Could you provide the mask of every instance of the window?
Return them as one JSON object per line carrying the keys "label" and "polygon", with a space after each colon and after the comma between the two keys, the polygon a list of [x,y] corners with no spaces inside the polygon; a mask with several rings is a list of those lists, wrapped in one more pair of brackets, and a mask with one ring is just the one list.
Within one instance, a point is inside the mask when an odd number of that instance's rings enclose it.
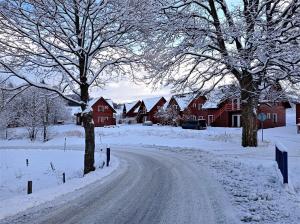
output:
{"label": "window", "polygon": [[236,98],[232,99],[232,110],[240,110],[240,99],[239,98]]}
{"label": "window", "polygon": [[105,109],[108,109],[108,106],[105,106]]}
{"label": "window", "polygon": [[198,110],[202,110],[202,106],[204,105],[199,103],[198,106]]}
{"label": "window", "polygon": [[192,120],[196,121],[197,119],[198,118],[194,115],[192,115]]}
{"label": "window", "polygon": [[197,108],[197,104],[195,103],[193,103],[193,108]]}
{"label": "window", "polygon": [[208,122],[207,122],[209,126],[214,122],[214,115],[208,115]]}
{"label": "window", "polygon": [[98,106],[98,112],[104,112],[105,108],[104,106]]}
{"label": "window", "polygon": [[198,116],[198,120],[203,120],[205,118],[202,116]]}
{"label": "window", "polygon": [[267,113],[267,119],[271,119],[271,113]]}
{"label": "window", "polygon": [[99,116],[98,117],[98,123],[102,123],[109,120],[109,117]]}
{"label": "window", "polygon": [[277,123],[278,120],[277,113],[273,113],[273,122],[276,123]]}
{"label": "window", "polygon": [[176,111],[177,110],[179,109],[178,106],[178,105],[173,105],[173,107]]}

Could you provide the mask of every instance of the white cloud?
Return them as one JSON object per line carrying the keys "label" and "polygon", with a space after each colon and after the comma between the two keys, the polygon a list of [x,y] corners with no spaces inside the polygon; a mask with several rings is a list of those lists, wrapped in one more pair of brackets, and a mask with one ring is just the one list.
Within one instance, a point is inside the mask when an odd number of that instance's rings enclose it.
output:
{"label": "white cloud", "polygon": [[106,98],[109,98],[116,102],[127,102],[133,100],[142,99],[151,97],[156,96],[163,96],[168,98],[170,95],[170,89],[168,88],[164,88],[153,90],[152,87],[142,83],[141,84],[137,84],[127,80],[121,80],[123,81],[108,84],[106,88],[104,90],[100,89],[94,89],[90,92],[92,97],[97,97],[102,96]]}

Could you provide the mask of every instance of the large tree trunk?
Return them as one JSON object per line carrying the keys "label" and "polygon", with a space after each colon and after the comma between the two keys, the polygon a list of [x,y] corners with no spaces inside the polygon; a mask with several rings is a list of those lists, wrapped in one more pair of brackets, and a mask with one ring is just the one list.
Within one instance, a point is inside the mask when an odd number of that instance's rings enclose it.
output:
{"label": "large tree trunk", "polygon": [[95,170],[94,163],[94,158],[95,144],[94,125],[92,114],[92,112],[87,112],[89,113],[83,113],[83,118],[82,116],[83,122],[83,124],[85,132],[85,146],[84,165],[84,174],[86,174],[90,172]]}
{"label": "large tree trunk", "polygon": [[86,107],[87,106],[89,98],[88,89],[88,85],[86,84],[86,80],[85,76],[82,76],[81,80],[83,84],[81,86],[81,100],[87,104],[81,106],[83,112],[82,113],[82,122],[85,132],[85,145],[84,166],[84,174],[86,174],[90,172],[95,170],[94,163],[95,142],[94,124],[93,119],[92,111],[88,111],[91,109]]}
{"label": "large tree trunk", "polygon": [[248,77],[240,83],[241,87],[241,91],[242,117],[242,146],[245,147],[257,147],[257,117],[258,97],[256,91],[255,85],[250,77]]}

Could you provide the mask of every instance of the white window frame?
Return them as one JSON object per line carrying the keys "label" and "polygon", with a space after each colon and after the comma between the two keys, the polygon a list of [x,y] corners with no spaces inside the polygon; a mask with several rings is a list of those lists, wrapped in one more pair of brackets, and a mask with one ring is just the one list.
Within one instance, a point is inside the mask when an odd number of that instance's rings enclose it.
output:
{"label": "white window frame", "polygon": [[99,105],[98,108],[98,112],[104,112],[105,110],[105,106],[101,105]]}
{"label": "white window frame", "polygon": [[239,110],[240,110],[241,106],[241,103],[240,98],[233,98],[232,101],[232,110],[236,110],[234,109]]}
{"label": "white window frame", "polygon": [[267,113],[267,119],[271,119],[271,113]]}
{"label": "white window frame", "polygon": [[197,108],[197,104],[195,103],[193,103],[193,108]]}
{"label": "white window frame", "polygon": [[203,104],[199,103],[198,106],[198,110],[202,110],[202,108]]}
{"label": "white window frame", "polygon": [[278,121],[278,117],[277,113],[273,113],[272,115],[272,119],[273,123],[277,123]]}
{"label": "white window frame", "polygon": [[192,115],[192,120],[195,121],[197,120],[197,117],[194,115]]}
{"label": "white window frame", "polygon": [[[207,125],[211,125],[214,121],[214,115],[208,115],[207,123],[208,122],[210,123]],[[213,119],[208,119],[211,117]]]}
{"label": "white window frame", "polygon": [[198,116],[198,120],[204,120],[204,116]]}

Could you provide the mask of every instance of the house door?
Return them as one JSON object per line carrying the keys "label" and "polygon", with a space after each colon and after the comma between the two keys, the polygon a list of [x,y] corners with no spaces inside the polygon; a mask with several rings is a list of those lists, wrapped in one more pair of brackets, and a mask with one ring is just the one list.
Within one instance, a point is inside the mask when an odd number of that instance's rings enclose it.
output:
{"label": "house door", "polygon": [[214,115],[208,115],[208,119],[207,124],[209,126],[213,123],[214,119]]}
{"label": "house door", "polygon": [[241,115],[232,115],[232,127],[241,127]]}

